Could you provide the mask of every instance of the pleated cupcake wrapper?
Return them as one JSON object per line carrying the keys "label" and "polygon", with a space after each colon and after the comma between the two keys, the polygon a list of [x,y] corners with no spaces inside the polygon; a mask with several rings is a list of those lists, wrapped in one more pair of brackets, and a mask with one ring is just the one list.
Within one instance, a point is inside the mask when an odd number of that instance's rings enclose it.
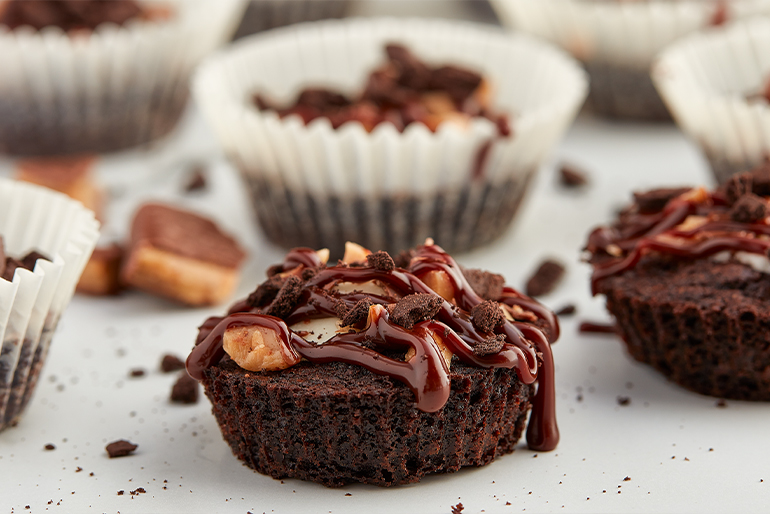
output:
{"label": "pleated cupcake wrapper", "polygon": [[274,28],[303,22],[342,17],[350,4],[351,0],[253,0],[249,2],[240,25],[235,35],[236,38]]}
{"label": "pleated cupcake wrapper", "polygon": [[680,127],[699,144],[710,160],[718,181],[723,182],[733,173],[747,170],[763,162],[770,154],[770,105],[763,100],[748,100],[746,96],[762,92],[770,77],[770,17],[761,17],[718,30],[711,30],[689,36],[663,52],[653,65],[652,78]]}
{"label": "pleated cupcake wrapper", "polygon": [[596,0],[492,0],[493,4],[503,22],[507,25],[545,38],[556,43],[586,63],[591,79],[591,90],[587,104],[589,109],[603,115],[664,120],[671,118],[650,80],[648,72],[654,56],[678,38],[712,24],[720,9],[725,8],[729,21],[761,13],[770,13],[770,0],[734,0],[727,2],[716,0],[648,0],[628,2]]}
{"label": "pleated cupcake wrapper", "polygon": [[30,399],[46,356],[53,332],[64,309],[72,297],[77,282],[98,238],[98,224],[93,213],[64,195],[30,184],[0,179],[0,233],[3,237],[6,251],[9,255],[21,257],[31,250],[37,250],[52,260],[38,260],[33,271],[20,268],[16,270],[13,281],[0,280],[0,397],[0,430],[16,422]]}
{"label": "pleated cupcake wrapper", "polygon": [[69,35],[58,28],[50,27],[38,32],[26,27],[15,30],[0,29],[0,142],[0,152],[21,155],[104,152],[133,147],[163,136],[174,127],[186,104],[190,73],[201,58],[230,36],[244,5],[244,0],[167,0],[156,4],[168,7],[172,14],[168,20],[130,22],[124,27],[108,24],[100,26],[91,34],[78,33]]}
{"label": "pleated cupcake wrapper", "polygon": [[[300,25],[249,38],[210,58],[196,74],[193,87],[196,99],[228,154],[252,186],[255,208],[268,237],[285,245],[328,246],[337,251],[345,238],[392,251],[407,248],[431,236],[447,248],[466,249],[499,236],[503,205],[517,205],[526,182],[573,119],[587,92],[585,73],[566,54],[525,36],[510,36],[491,28],[464,23],[433,20],[356,19]],[[386,122],[367,133],[359,122],[348,122],[335,131],[327,119],[318,119],[305,126],[297,116],[281,119],[273,112],[260,112],[251,102],[252,95],[259,92],[282,104],[290,104],[303,87],[321,85],[355,95],[361,91],[369,73],[384,62],[384,44],[399,41],[432,65],[452,63],[478,70],[494,87],[493,109],[510,114],[513,137],[498,138],[496,126],[487,119],[474,119],[466,128],[444,123],[435,134],[417,122],[401,133]],[[473,172],[485,145],[492,144],[480,170]],[[504,188],[509,197],[489,200]]]}

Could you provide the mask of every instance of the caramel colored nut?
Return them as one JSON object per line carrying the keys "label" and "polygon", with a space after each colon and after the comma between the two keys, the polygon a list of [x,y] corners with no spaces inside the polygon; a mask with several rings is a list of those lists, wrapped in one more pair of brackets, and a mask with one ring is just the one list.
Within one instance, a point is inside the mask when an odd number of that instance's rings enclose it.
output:
{"label": "caramel colored nut", "polygon": [[297,363],[299,359],[288,361],[284,355],[283,345],[278,336],[273,330],[255,326],[229,328],[225,332],[223,338],[223,347],[225,351],[241,368],[251,371],[275,371],[287,368]]}
{"label": "caramel colored nut", "polygon": [[322,248],[324,249],[317,250],[316,253],[320,259],[321,263],[325,265],[328,261],[330,256],[330,250],[327,248]]}
{"label": "caramel colored nut", "polygon": [[[444,343],[442,338],[435,332],[431,331],[431,335],[438,348],[442,355],[446,364],[447,370],[449,370],[451,361],[453,354],[449,349]],[[410,361],[416,354],[415,348],[409,348],[405,355],[405,361]]]}
{"label": "caramel colored nut", "polygon": [[437,294],[446,300],[451,302],[454,301],[454,288],[446,272],[438,270],[434,270],[427,273],[421,277],[421,280]]}
{"label": "caramel colored nut", "polygon": [[342,262],[349,264],[366,261],[366,257],[372,253],[371,251],[365,248],[358,244],[349,241],[345,243],[345,252],[343,257]]}

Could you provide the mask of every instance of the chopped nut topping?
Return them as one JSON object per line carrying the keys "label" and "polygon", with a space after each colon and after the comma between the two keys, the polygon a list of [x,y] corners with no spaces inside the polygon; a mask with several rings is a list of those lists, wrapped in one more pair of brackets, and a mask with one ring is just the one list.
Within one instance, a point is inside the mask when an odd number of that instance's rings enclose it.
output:
{"label": "chopped nut topping", "polygon": [[277,334],[273,331],[265,328],[254,326],[229,328],[225,332],[223,338],[223,347],[226,353],[242,368],[251,371],[274,371],[284,369],[294,365],[296,361],[288,362],[284,356],[283,346]]}
{"label": "chopped nut topping", "polygon": [[349,241],[345,243],[345,252],[343,257],[342,262],[349,264],[357,263],[366,261],[366,257],[372,253],[371,251],[365,248],[358,244]]}
{"label": "chopped nut topping", "polygon": [[454,288],[447,273],[443,271],[430,271],[421,277],[421,280],[437,294],[446,300],[452,302],[454,301]]}

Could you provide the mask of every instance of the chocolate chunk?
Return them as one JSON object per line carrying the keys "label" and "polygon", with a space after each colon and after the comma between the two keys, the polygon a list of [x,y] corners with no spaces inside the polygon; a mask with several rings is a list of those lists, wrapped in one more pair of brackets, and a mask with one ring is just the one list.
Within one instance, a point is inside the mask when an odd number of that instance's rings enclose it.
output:
{"label": "chocolate chunk", "polygon": [[765,218],[767,214],[767,203],[763,198],[752,193],[748,193],[741,196],[734,204],[729,213],[732,220],[741,223],[751,223],[756,222]]}
{"label": "chocolate chunk", "polygon": [[134,451],[138,446],[126,440],[118,440],[107,445],[105,448],[110,458],[114,458],[119,457],[126,456],[134,452]]}
{"label": "chocolate chunk", "polygon": [[464,507],[462,503],[455,504],[457,505],[452,506],[452,510],[451,514],[461,514],[464,509]]}
{"label": "chocolate chunk", "polygon": [[353,326],[357,328],[362,328],[368,318],[369,309],[373,303],[369,298],[364,298],[356,303],[354,307],[349,310],[342,319],[341,326]]}
{"label": "chocolate chunk", "polygon": [[44,448],[48,451],[51,451],[56,449],[55,445],[48,443],[50,444],[46,444]]}
{"label": "chocolate chunk", "polygon": [[610,334],[617,334],[617,327],[613,324],[596,323],[594,322],[587,321],[585,322],[581,322],[578,329],[580,333],[595,333],[599,334],[603,333]]}
{"label": "chocolate chunk", "polygon": [[754,169],[750,172],[752,176],[752,186],[751,191],[755,194],[761,196],[770,196],[770,162],[765,162],[765,163]]}
{"label": "chocolate chunk", "polygon": [[191,193],[192,192],[198,192],[206,189],[207,185],[207,181],[205,172],[202,166],[198,165],[193,168],[190,172],[190,174],[184,187],[185,192]]}
{"label": "chocolate chunk", "polygon": [[644,214],[650,214],[659,212],[664,209],[668,202],[674,198],[690,190],[691,188],[665,188],[655,189],[643,192],[633,192],[635,201],[638,207],[639,213]]}
{"label": "chocolate chunk", "polygon": [[631,401],[632,400],[628,397],[624,396],[618,396],[616,400],[617,400],[618,405],[622,406],[626,406],[630,405]]}
{"label": "chocolate chunk", "polygon": [[497,300],[502,296],[505,279],[502,275],[491,273],[483,270],[475,269],[470,269],[461,267],[461,271],[471,287],[481,298],[488,300]]}
{"label": "chocolate chunk", "polygon": [[497,353],[503,348],[506,340],[506,336],[502,334],[498,334],[487,339],[480,343],[476,344],[473,348],[473,354],[479,357]]}
{"label": "chocolate chunk", "polygon": [[271,265],[266,271],[266,275],[269,279],[270,278],[278,274],[283,272],[284,270],[283,264],[274,264],[276,265]]}
{"label": "chocolate chunk", "polygon": [[565,272],[563,265],[556,261],[552,260],[545,260],[540,265],[534,274],[528,280],[526,286],[526,291],[527,295],[535,297],[544,295],[553,291],[562,278]]}
{"label": "chocolate chunk", "polygon": [[430,294],[416,293],[404,297],[393,306],[390,313],[390,321],[407,329],[411,330],[416,323],[430,319],[438,313],[443,303],[443,299],[436,295]]}
{"label": "chocolate chunk", "polygon": [[170,401],[174,403],[191,404],[197,403],[198,399],[198,382],[187,374],[187,372],[182,372],[172,388],[170,397]]}
{"label": "chocolate chunk", "polygon": [[741,197],[752,192],[753,186],[753,175],[749,172],[745,172],[741,173],[738,173],[732,176],[723,187],[726,198],[729,204],[732,205]]}
{"label": "chocolate chunk", "polygon": [[462,105],[463,102],[471,96],[476,89],[481,84],[482,78],[480,74],[453,66],[443,66],[434,70],[431,75],[430,88],[446,91],[458,105]]}
{"label": "chocolate chunk", "polygon": [[410,101],[414,101],[417,97],[415,92],[409,89],[399,85],[391,75],[385,71],[379,70],[371,73],[366,84],[361,100],[367,102],[389,108],[399,108],[407,105]]}
{"label": "chocolate chunk", "polygon": [[398,74],[398,83],[409,88],[417,90],[424,90],[429,86],[431,79],[431,70],[421,61],[417,58],[406,48],[400,45],[394,44],[388,44],[385,49],[390,61],[394,66]]}
{"label": "chocolate chunk", "polygon": [[135,378],[139,377],[143,377],[145,374],[145,370],[140,368],[135,368],[130,371],[130,376]]}
{"label": "chocolate chunk", "polygon": [[323,112],[328,110],[347,106],[351,104],[351,101],[343,95],[329,90],[318,88],[307,88],[301,92],[297,100],[296,104],[302,106],[311,107]]}
{"label": "chocolate chunk", "polygon": [[269,279],[258,286],[257,289],[248,296],[246,302],[252,307],[261,307],[269,304],[274,300],[284,284],[285,278],[273,274]]}
{"label": "chocolate chunk", "polygon": [[554,312],[558,316],[569,316],[575,314],[577,310],[576,306],[573,304],[567,304],[560,309]]}
{"label": "chocolate chunk", "polygon": [[395,268],[395,262],[387,252],[383,251],[380,251],[367,255],[366,259],[369,266],[381,271],[393,271]]}
{"label": "chocolate chunk", "polygon": [[273,301],[267,309],[266,314],[282,318],[288,315],[292,310],[299,300],[303,290],[302,281],[299,277],[291,276],[286,280]]}
{"label": "chocolate chunk", "polygon": [[304,268],[301,273],[301,277],[303,281],[307,281],[316,276],[319,270],[319,268]]}
{"label": "chocolate chunk", "polygon": [[174,355],[167,354],[163,356],[160,366],[160,368],[163,373],[167,373],[179,370],[185,368],[185,362]]}
{"label": "chocolate chunk", "polygon": [[492,331],[496,326],[501,325],[504,321],[504,317],[497,302],[489,300],[487,300],[474,306],[471,311],[472,321],[473,325],[480,330],[486,332]]}
{"label": "chocolate chunk", "polygon": [[559,176],[560,182],[564,187],[573,188],[579,187],[588,184],[587,176],[585,173],[568,164],[563,164],[559,171]]}

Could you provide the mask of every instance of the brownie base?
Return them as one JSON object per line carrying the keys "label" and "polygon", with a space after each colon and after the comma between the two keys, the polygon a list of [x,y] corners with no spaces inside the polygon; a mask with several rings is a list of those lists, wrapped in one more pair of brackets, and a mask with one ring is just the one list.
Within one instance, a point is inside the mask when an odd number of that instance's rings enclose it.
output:
{"label": "brownie base", "polygon": [[492,242],[506,231],[518,209],[528,187],[532,172],[520,174],[517,178],[498,183],[476,181],[460,189],[442,191],[422,196],[407,194],[383,196],[366,196],[345,197],[293,192],[282,185],[261,179],[254,173],[244,172],[244,177],[249,187],[259,223],[269,239],[286,248],[301,246],[330,249],[334,258],[343,257],[345,241],[355,241],[367,248],[386,250],[393,255],[423,243],[428,236],[449,253],[466,251]]}
{"label": "brownie base", "polygon": [[586,104],[586,109],[599,115],[614,118],[623,118],[653,121],[671,121],[672,119],[668,109],[659,95],[653,83],[648,70],[600,62],[586,62],[584,64],[590,76],[590,89]]}
{"label": "brownie base", "polygon": [[598,282],[598,291],[606,296],[607,309],[616,317],[619,330],[631,355],[637,360],[649,364],[673,381],[693,391],[710,396],[741,400],[770,401],[770,310],[767,306],[770,299],[770,276],[733,260],[721,263],[709,260],[687,262],[646,258],[634,269]]}
{"label": "brownie base", "polygon": [[427,474],[454,472],[465,466],[483,466],[502,454],[512,452],[524,429],[534,387],[520,382],[513,369],[483,369],[452,362],[450,399],[441,411],[434,413],[421,412],[414,407],[414,395],[406,385],[388,377],[374,374],[361,367],[337,362],[317,365],[304,362],[277,373],[257,373],[243,370],[226,357],[220,364],[206,371],[203,384],[224,437],[235,455],[251,468],[275,478],[297,478],[336,487],[352,482],[389,486],[415,482]]}

